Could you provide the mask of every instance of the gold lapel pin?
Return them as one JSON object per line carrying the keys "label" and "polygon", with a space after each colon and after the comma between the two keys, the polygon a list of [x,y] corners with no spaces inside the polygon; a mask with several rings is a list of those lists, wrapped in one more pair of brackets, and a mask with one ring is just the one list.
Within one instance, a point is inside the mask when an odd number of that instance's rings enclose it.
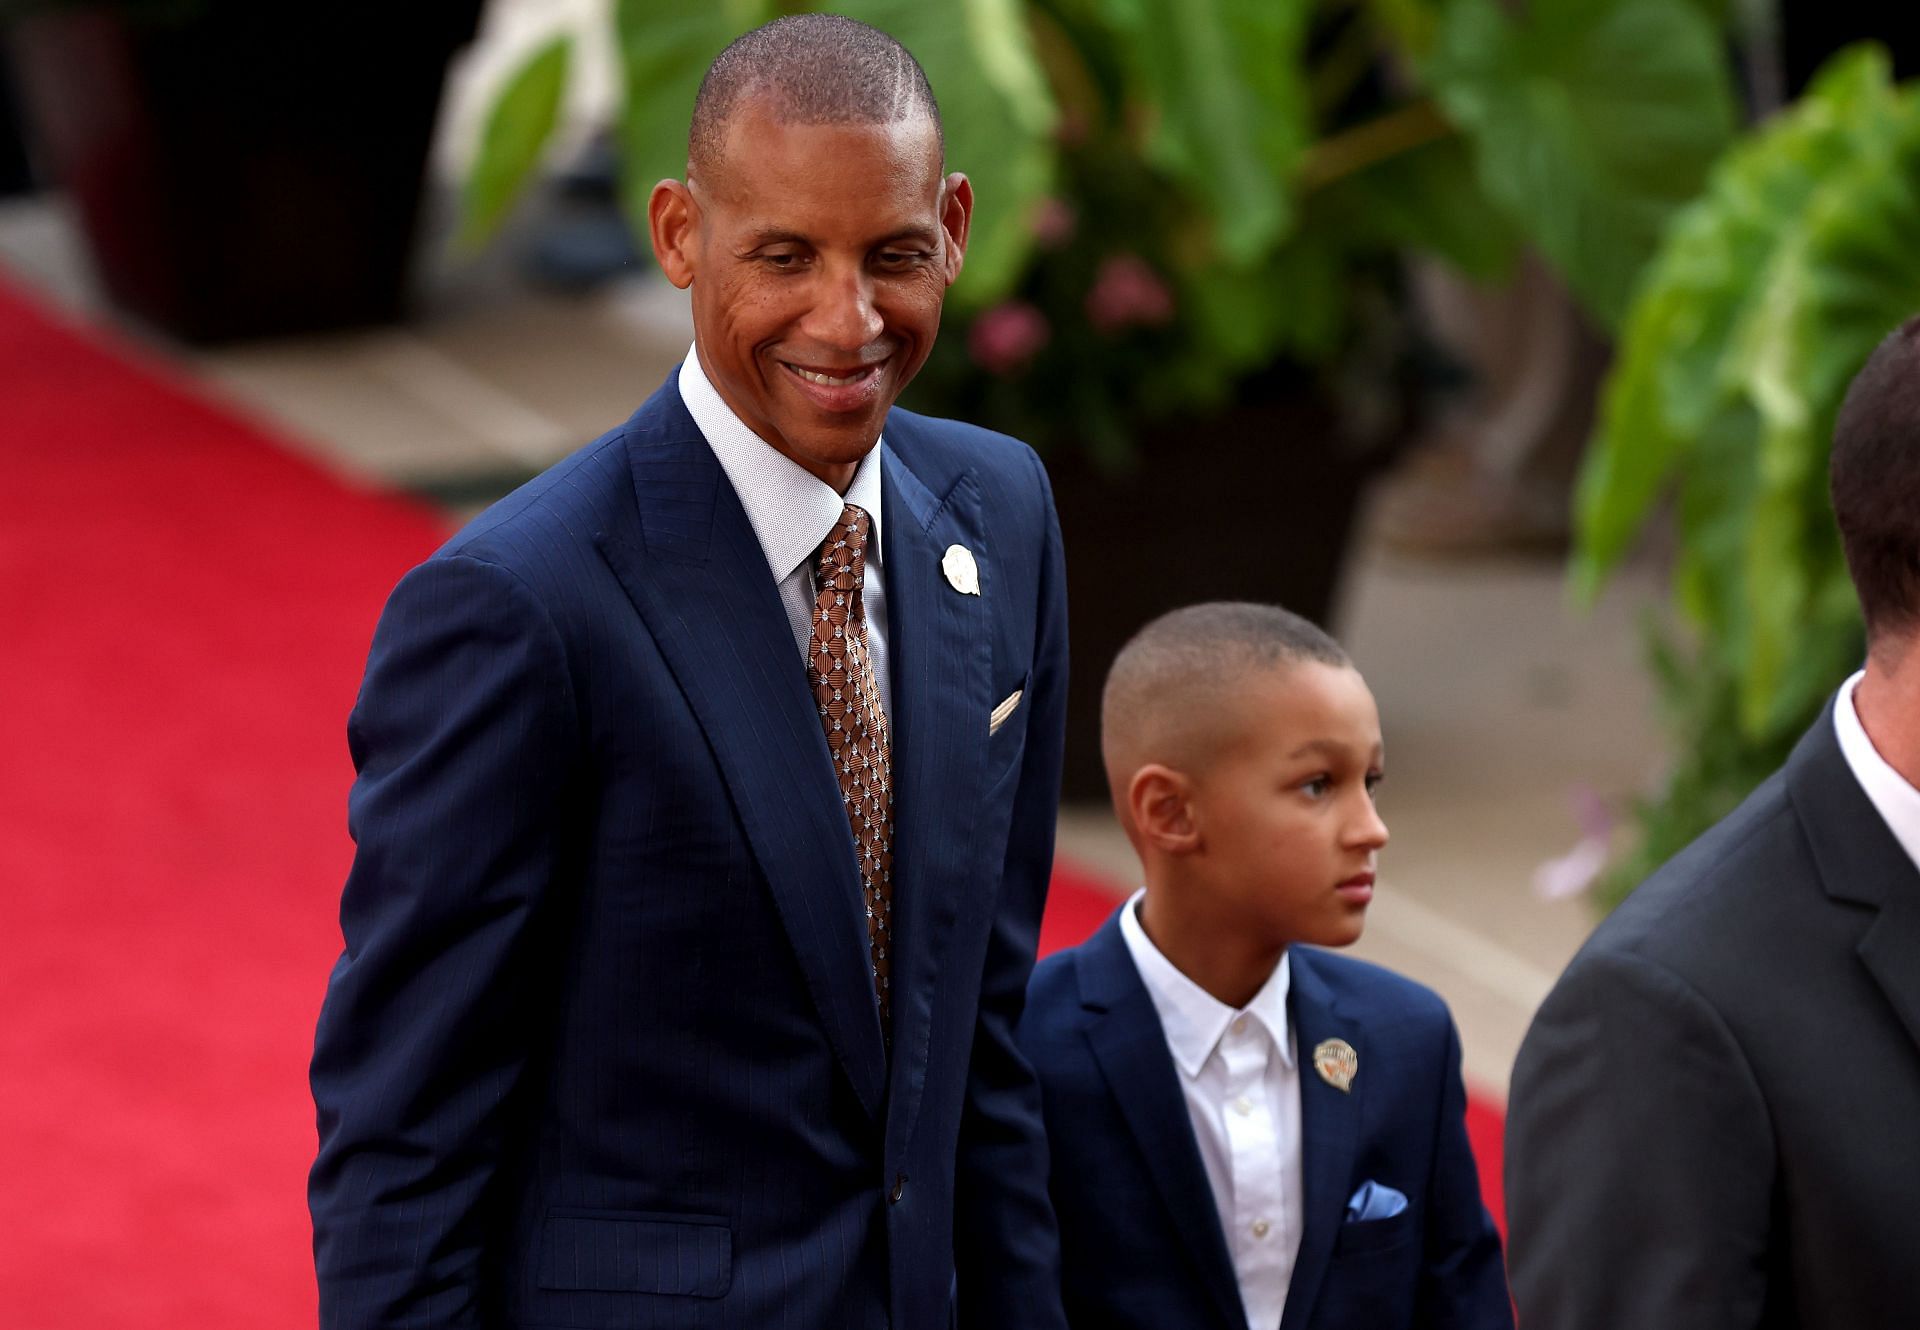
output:
{"label": "gold lapel pin", "polygon": [[955,590],[963,594],[978,596],[980,592],[977,565],[974,557],[968,549],[958,544],[948,546],[942,560],[942,569],[947,579]]}
{"label": "gold lapel pin", "polygon": [[1351,1045],[1338,1037],[1321,1041],[1314,1049],[1312,1059],[1315,1070],[1325,1082],[1344,1093],[1350,1093],[1351,1085],[1357,1073],[1357,1053]]}

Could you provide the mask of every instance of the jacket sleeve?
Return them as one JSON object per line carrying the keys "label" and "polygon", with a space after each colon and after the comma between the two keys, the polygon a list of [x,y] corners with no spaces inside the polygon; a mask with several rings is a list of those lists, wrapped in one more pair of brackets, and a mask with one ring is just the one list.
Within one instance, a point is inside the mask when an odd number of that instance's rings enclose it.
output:
{"label": "jacket sleeve", "polygon": [[456,1327],[476,1324],[489,1187],[541,995],[533,981],[541,905],[552,878],[559,802],[579,737],[560,640],[545,609],[511,571],[470,557],[435,558],[403,578],[382,615],[348,733],[357,775],[349,800],[349,828],[358,847],[340,906],[344,950],[329,979],[310,1072],[321,1144],[308,1183],[323,1326],[333,1330],[367,1327]]}
{"label": "jacket sleeve", "polygon": [[1446,1021],[1446,1042],[1442,1065],[1443,1086],[1437,1123],[1435,1158],[1429,1184],[1422,1276],[1416,1324],[1436,1330],[1513,1330],[1514,1320],[1499,1236],[1481,1196],[1478,1170],[1466,1129],[1466,1095],[1461,1073],[1461,1053],[1457,1029],[1449,1016]]}
{"label": "jacket sleeve", "polygon": [[987,951],[957,1155],[955,1234],[958,1322],[966,1330],[1064,1330],[1059,1277],[1059,1242],[1047,1185],[1049,1168],[1039,1086],[1014,1037],[1034,961],[1052,863],[1064,739],[1067,651],[1064,564],[1050,489],[1038,459],[1029,457],[1044,498],[1045,526],[1027,738],[1013,799],[1012,821]]}
{"label": "jacket sleeve", "polygon": [[1635,956],[1597,954],[1576,959],[1536,1016],[1516,1063],[1509,1104],[1506,1176],[1513,1283],[1521,1322],[1530,1330],[1751,1330],[1762,1323],[1774,1153],[1768,1116],[1745,1057],[1725,1023],[1700,994],[1672,972]]}

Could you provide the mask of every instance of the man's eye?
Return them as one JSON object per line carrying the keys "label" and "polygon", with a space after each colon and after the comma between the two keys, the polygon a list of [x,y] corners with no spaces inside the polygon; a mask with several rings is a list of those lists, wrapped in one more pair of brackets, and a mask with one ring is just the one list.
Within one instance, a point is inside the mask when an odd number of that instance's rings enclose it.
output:
{"label": "man's eye", "polygon": [[923,261],[929,256],[923,252],[891,251],[883,251],[876,258],[882,266],[893,268],[911,267]]}
{"label": "man's eye", "polygon": [[801,256],[796,254],[788,253],[761,254],[761,260],[768,265],[777,269],[790,269],[800,266]]}

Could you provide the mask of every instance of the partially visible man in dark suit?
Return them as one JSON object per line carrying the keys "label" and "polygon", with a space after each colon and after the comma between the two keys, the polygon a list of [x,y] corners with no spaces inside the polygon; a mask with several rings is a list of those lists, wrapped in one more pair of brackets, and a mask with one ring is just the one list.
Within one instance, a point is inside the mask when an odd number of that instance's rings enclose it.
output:
{"label": "partially visible man in dark suit", "polygon": [[891,37],[845,19],[809,14],[756,29],[717,58],[695,103],[687,179],[656,186],[649,219],[661,269],[693,297],[694,351],[631,420],[491,509],[401,582],[383,614],[349,732],[358,772],[349,811],[358,849],[341,908],[346,947],[329,983],[311,1074],[322,1139],[310,1186],[323,1324],[332,1327],[732,1327],[855,1330],[1060,1326],[1057,1252],[1036,1086],[1013,1041],[1052,857],[1066,661],[1061,553],[1046,476],[1030,449],[985,430],[890,409],[932,345],[945,291],[960,271],[973,200],[966,176],[945,173],[937,109],[919,66]]}
{"label": "partially visible man in dark suit", "polygon": [[1831,463],[1832,502],[1869,633],[1867,666],[1844,685],[1786,763],[1737,810],[1653,876],[1598,929],[1550,994],[1523,1043],[1511,1086],[1506,1163],[1512,1285],[1526,1330],[1910,1330],[1920,1323],[1920,715],[1920,318],[1890,335],[1854,381],[1837,420]]}

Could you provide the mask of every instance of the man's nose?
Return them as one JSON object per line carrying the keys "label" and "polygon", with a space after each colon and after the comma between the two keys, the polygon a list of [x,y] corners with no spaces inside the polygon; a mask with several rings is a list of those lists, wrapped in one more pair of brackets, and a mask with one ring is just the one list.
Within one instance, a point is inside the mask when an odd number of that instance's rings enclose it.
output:
{"label": "man's nose", "polygon": [[831,268],[824,272],[817,288],[817,297],[803,328],[806,334],[827,346],[851,352],[864,348],[879,337],[884,325],[873,303],[873,289],[870,276],[861,268],[850,266],[836,271]]}

